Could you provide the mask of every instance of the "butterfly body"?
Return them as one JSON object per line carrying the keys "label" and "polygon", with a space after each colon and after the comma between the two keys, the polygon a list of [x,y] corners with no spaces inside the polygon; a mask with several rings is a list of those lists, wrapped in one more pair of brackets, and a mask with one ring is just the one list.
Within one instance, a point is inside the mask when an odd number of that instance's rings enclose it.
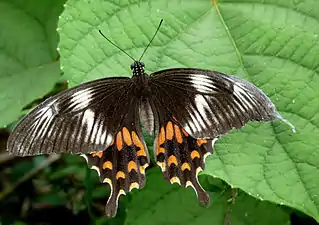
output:
{"label": "butterfly body", "polygon": [[154,154],[156,162],[161,168],[165,179],[170,183],[177,183],[184,187],[191,186],[195,191],[200,202],[207,205],[209,201],[209,196],[200,185],[197,178],[200,171],[204,170],[205,158],[212,153],[215,141],[222,135],[233,129],[242,127],[249,121],[270,121],[275,119],[279,116],[275,107],[267,96],[255,86],[244,80],[215,71],[187,68],[182,68],[163,70],[147,75],[144,70],[144,63],[136,61],[131,65],[133,77],[129,78],[105,78],[85,83],[60,93],[43,102],[20,121],[10,136],[8,142],[8,148],[9,152],[20,156],[55,153],[65,153],[81,154],[87,161],[89,167],[97,171],[102,182],[110,184],[111,194],[106,206],[106,213],[110,218],[116,214],[119,196],[127,193],[135,188],[142,188],[145,184],[145,171],[150,161],[148,151],[144,141],[141,129],[141,123],[150,134],[154,134]]}

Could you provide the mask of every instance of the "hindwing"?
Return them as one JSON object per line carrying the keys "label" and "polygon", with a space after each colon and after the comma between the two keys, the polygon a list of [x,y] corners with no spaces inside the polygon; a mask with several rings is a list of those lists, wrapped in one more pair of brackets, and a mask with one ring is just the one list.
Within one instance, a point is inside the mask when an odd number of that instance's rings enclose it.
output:
{"label": "hindwing", "polygon": [[160,121],[161,126],[155,141],[154,147],[157,164],[161,167],[164,178],[170,183],[176,183],[183,187],[192,187],[195,191],[199,201],[205,205],[209,205],[209,195],[201,186],[198,180],[198,175],[205,167],[205,158],[213,152],[214,143],[216,139],[212,140],[196,139],[190,136],[179,124],[174,118],[170,119],[167,117],[165,121]]}
{"label": "hindwing", "polygon": [[136,127],[123,127],[115,136],[114,140],[106,150],[89,154],[82,155],[87,161],[89,167],[96,170],[100,178],[101,182],[109,184],[111,192],[105,208],[106,214],[109,217],[114,217],[116,214],[118,205],[119,197],[129,192],[135,188],[143,188],[145,184],[145,170],[149,164],[149,159],[147,149],[141,134],[140,128]]}

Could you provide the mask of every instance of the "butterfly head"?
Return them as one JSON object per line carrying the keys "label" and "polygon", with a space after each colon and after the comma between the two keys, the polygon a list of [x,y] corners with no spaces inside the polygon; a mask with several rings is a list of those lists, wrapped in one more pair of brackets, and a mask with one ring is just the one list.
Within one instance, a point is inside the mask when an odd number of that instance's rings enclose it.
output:
{"label": "butterfly head", "polygon": [[144,68],[145,64],[144,63],[139,61],[135,61],[135,62],[131,64],[131,67],[130,65],[132,72],[133,70],[133,76],[137,76],[145,74],[144,73]]}

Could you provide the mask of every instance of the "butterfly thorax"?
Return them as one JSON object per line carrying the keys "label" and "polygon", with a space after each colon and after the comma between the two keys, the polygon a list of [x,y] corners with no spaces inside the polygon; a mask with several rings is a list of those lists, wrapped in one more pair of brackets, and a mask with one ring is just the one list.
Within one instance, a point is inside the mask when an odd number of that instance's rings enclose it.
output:
{"label": "butterfly thorax", "polygon": [[146,72],[145,74],[144,66],[145,66],[143,62],[135,61],[131,66],[131,67],[133,74],[132,80],[135,85],[135,94],[138,96],[146,96],[150,94],[149,83],[149,76]]}
{"label": "butterfly thorax", "polygon": [[139,61],[135,61],[135,62],[131,64],[131,69],[133,72],[133,77],[137,76],[141,76],[146,75],[144,69],[145,65],[144,63]]}

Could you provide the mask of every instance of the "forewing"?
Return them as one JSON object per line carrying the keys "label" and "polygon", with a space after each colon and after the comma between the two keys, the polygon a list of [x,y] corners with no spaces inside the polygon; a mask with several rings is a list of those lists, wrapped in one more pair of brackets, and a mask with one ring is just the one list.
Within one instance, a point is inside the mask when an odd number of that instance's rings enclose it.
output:
{"label": "forewing", "polygon": [[9,138],[7,148],[10,153],[21,156],[63,152],[74,153],[85,153],[103,151],[110,145],[116,132],[123,126],[123,121],[127,116],[129,111],[137,102],[130,92],[132,83],[129,78],[106,78],[82,84],[78,86],[65,91],[44,101],[21,120],[15,128]]}
{"label": "forewing", "polygon": [[151,74],[151,80],[150,84],[152,93],[158,100],[158,107],[163,108],[173,115],[186,131],[192,136],[196,138],[212,139],[220,136],[235,128],[240,128],[245,125],[248,121],[270,121],[277,118],[278,114],[275,107],[268,97],[260,90],[252,84],[244,80],[238,78],[214,71],[195,69],[169,69]]}

